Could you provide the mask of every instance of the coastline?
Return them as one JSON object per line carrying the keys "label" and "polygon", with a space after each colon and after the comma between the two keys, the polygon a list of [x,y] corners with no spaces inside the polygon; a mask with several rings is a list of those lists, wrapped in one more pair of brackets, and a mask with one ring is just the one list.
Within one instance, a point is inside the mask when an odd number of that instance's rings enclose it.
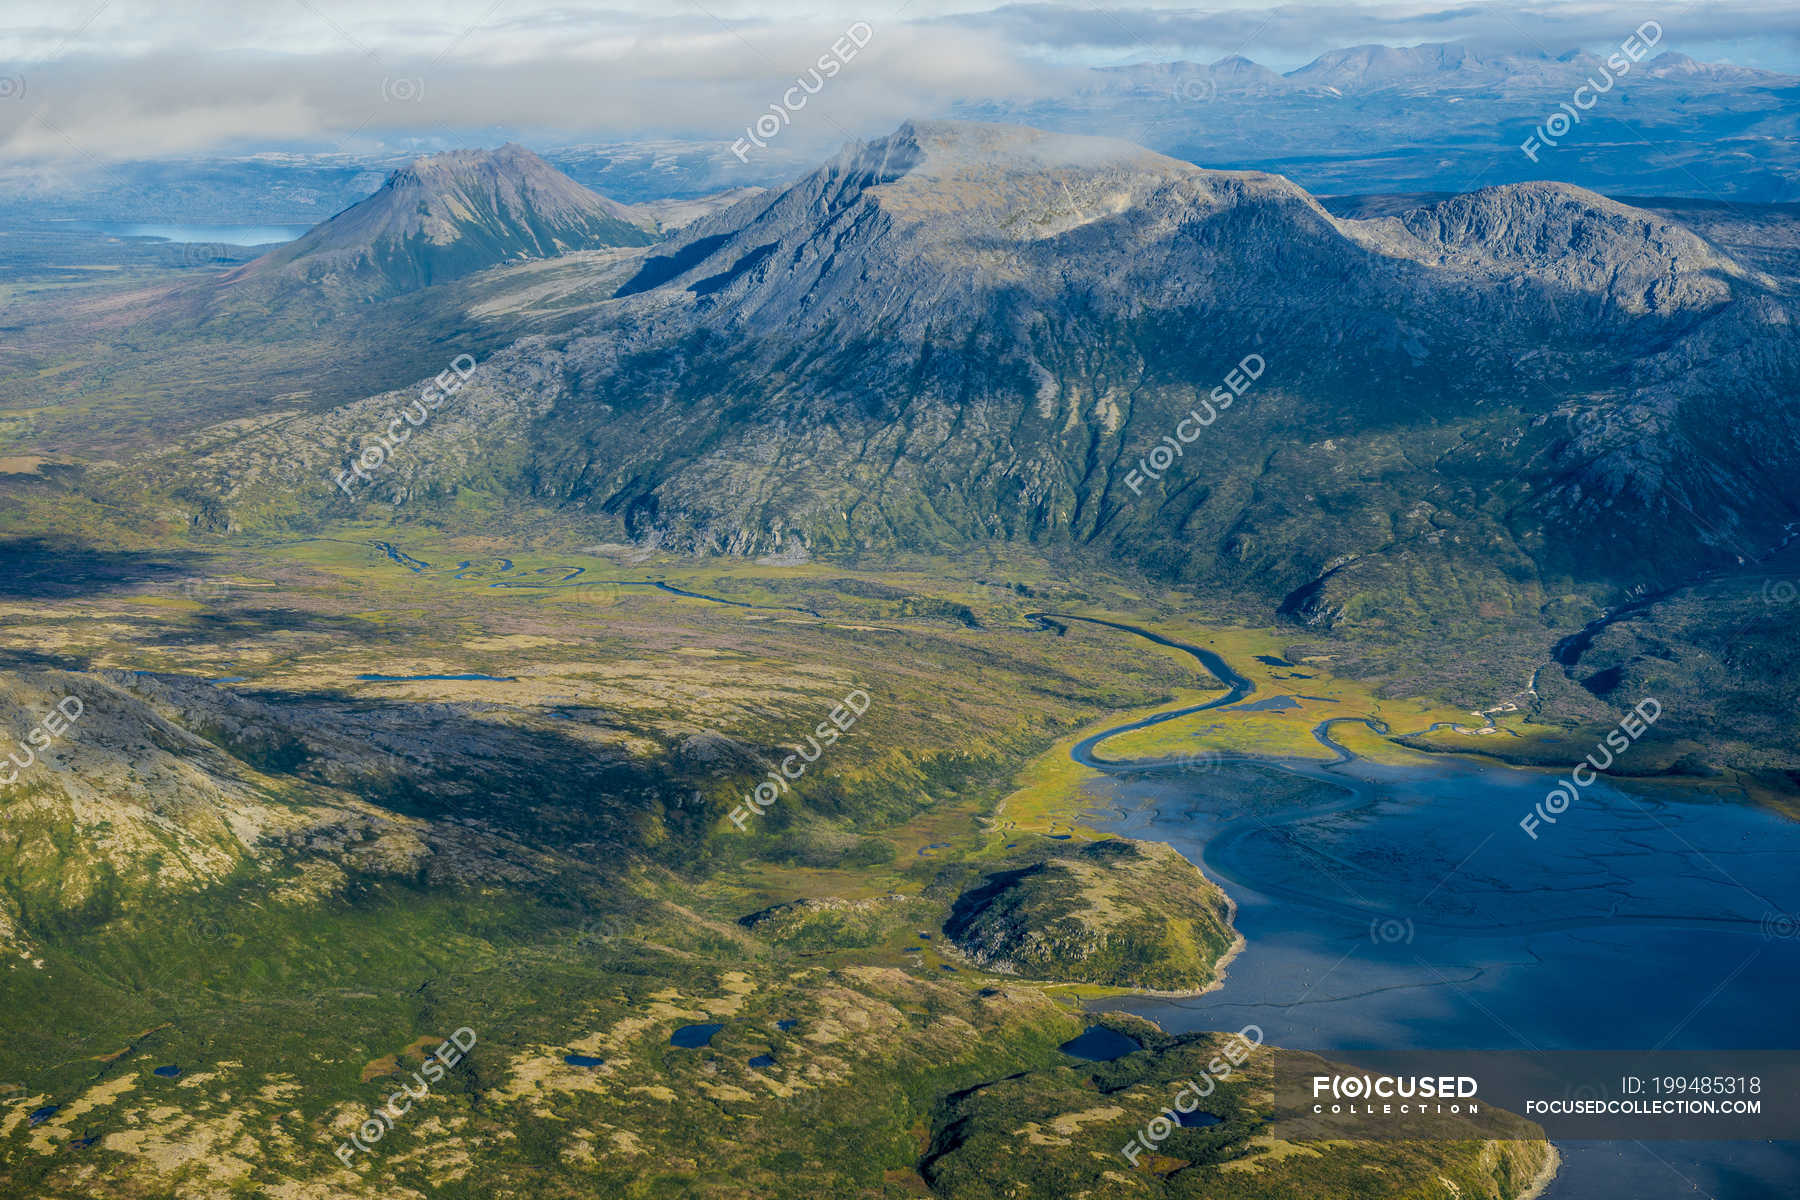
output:
{"label": "coastline", "polygon": [[1520,1194],[1517,1200],[1539,1200],[1546,1193],[1558,1174],[1561,1166],[1561,1156],[1554,1143],[1546,1141],[1547,1155],[1543,1165],[1526,1190]]}

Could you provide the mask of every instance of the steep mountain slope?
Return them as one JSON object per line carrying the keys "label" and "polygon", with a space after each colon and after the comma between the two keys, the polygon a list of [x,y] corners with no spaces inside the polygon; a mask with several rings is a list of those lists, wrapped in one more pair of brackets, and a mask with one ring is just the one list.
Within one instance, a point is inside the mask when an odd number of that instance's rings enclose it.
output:
{"label": "steep mountain slope", "polygon": [[509,143],[493,151],[464,150],[421,158],[392,174],[375,194],[319,225],[299,239],[223,276],[221,288],[275,276],[354,288],[363,292],[399,292],[424,287],[516,259],[553,257],[571,250],[644,245],[654,240],[650,219],[581,186],[523,147]]}
{"label": "steep mountain slope", "polygon": [[[1776,545],[1800,510],[1780,480],[1796,467],[1796,355],[1783,287],[1671,222],[1566,186],[1501,187],[1372,221],[1338,220],[1280,176],[1203,170],[1120,142],[962,123],[916,123],[847,153],[795,184],[701,220],[651,255],[582,338],[521,344],[483,365],[465,415],[395,462],[382,498],[431,503],[472,482],[579,514],[614,534],[680,548],[762,554],[800,543],[816,552],[950,547],[995,537],[1074,544],[1194,584],[1246,592],[1301,619],[1475,632],[1492,620],[1531,620],[1564,594],[1601,598],[1630,583],[1670,582]],[[295,423],[178,472],[240,524],[311,519],[322,487],[356,449],[315,424]],[[332,427],[352,435],[394,406],[375,399]]]}

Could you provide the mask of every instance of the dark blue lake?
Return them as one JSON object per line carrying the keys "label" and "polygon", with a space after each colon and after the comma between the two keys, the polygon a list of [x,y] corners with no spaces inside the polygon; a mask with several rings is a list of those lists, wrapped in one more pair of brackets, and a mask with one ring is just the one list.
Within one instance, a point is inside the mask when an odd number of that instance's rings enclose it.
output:
{"label": "dark blue lake", "polygon": [[[1532,841],[1518,822],[1555,782],[1551,775],[1452,759],[1399,769],[1358,761],[1333,768],[1226,764],[1209,773],[1116,775],[1093,786],[1114,809],[1111,832],[1170,842],[1222,884],[1239,906],[1236,924],[1248,942],[1220,990],[1192,999],[1126,998],[1102,1005],[1148,1016],[1172,1032],[1262,1027],[1270,1044],[1353,1055],[1355,1049],[1770,1049],[1796,1046],[1791,997],[1800,994],[1800,942],[1791,933],[1800,904],[1800,826],[1767,812],[1662,788],[1625,791],[1602,780]],[[1677,1171],[1720,1200],[1800,1194],[1800,1147],[1779,1143],[1591,1143],[1559,1143],[1565,1163],[1546,1200],[1624,1200],[1691,1194]]]}
{"label": "dark blue lake", "polygon": [[1176,1109],[1176,1117],[1180,1126],[1190,1128],[1198,1128],[1209,1127],[1223,1124],[1223,1118],[1204,1111],[1182,1112]]}
{"label": "dark blue lake", "polygon": [[[1325,1052],[1354,1064],[1358,1049],[1745,1050],[1800,1048],[1791,1008],[1800,987],[1800,822],[1672,783],[1630,785],[1601,778],[1532,839],[1519,824],[1557,783],[1557,774],[1441,755],[1387,767],[1356,759],[1319,726],[1314,737],[1341,756],[1338,762],[1223,758],[1208,772],[1111,761],[1097,751],[1109,736],[1244,700],[1257,688],[1215,652],[1118,623],[1060,615],[1187,651],[1230,689],[1207,703],[1145,718],[1081,739],[1071,756],[1106,774],[1088,788],[1099,811],[1088,815],[1111,832],[1170,843],[1222,885],[1239,906],[1235,923],[1247,941],[1219,990],[1191,998],[1126,997],[1099,1006],[1142,1014],[1171,1032],[1234,1031],[1256,1023],[1272,1045]],[[1800,1143],[1764,1142],[1610,1142],[1558,1142],[1564,1163],[1545,1200],[1632,1200],[1696,1194],[1726,1200],[1800,1195]]]}
{"label": "dark blue lake", "polygon": [[1110,1061],[1142,1049],[1142,1045],[1135,1039],[1102,1026],[1091,1026],[1075,1038],[1058,1047],[1065,1054],[1088,1061]]}
{"label": "dark blue lake", "polygon": [[677,1029],[671,1036],[670,1041],[671,1046],[682,1048],[701,1048],[709,1045],[714,1035],[723,1028],[723,1024],[691,1024]]}

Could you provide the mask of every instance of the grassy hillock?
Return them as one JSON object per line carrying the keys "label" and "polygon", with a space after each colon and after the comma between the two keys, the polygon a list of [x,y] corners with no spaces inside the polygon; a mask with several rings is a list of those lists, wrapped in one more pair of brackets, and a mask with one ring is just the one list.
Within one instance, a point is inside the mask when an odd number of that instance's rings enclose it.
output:
{"label": "grassy hillock", "polygon": [[945,930],[959,949],[988,969],[1040,979],[1164,991],[1200,990],[1219,979],[1221,961],[1238,941],[1231,924],[1232,904],[1223,892],[1169,846],[1119,839],[1053,848],[1019,865],[992,873],[957,897]]}

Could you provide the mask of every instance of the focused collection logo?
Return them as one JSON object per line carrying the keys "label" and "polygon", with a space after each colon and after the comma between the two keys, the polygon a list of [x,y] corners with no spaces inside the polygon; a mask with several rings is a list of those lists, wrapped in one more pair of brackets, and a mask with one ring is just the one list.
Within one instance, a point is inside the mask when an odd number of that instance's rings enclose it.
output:
{"label": "focused collection logo", "polygon": [[1336,1074],[1312,1076],[1313,1114],[1401,1116],[1428,1114],[1473,1115],[1479,1113],[1479,1105],[1474,1102],[1479,1086],[1474,1077],[1464,1075],[1422,1076],[1403,1076]]}

